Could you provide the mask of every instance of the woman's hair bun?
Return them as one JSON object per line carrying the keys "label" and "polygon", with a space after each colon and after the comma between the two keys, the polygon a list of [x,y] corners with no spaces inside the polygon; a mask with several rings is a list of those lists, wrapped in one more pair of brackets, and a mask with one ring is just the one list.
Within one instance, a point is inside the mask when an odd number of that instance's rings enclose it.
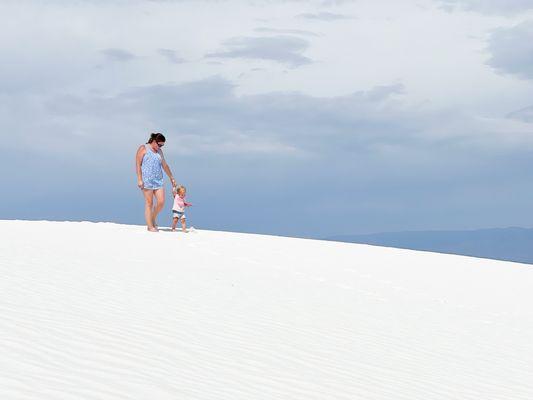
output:
{"label": "woman's hair bun", "polygon": [[150,137],[147,143],[151,143],[154,141],[160,142],[164,142],[166,141],[165,136],[161,133],[152,133],[151,132]]}

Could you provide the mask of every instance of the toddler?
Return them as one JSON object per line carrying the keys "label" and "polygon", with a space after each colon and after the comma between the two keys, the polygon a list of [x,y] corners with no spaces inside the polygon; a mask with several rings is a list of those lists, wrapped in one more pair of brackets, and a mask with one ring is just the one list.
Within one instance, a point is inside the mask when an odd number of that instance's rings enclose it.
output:
{"label": "toddler", "polygon": [[172,225],[172,231],[176,231],[176,226],[179,220],[181,220],[182,231],[187,232],[186,224],[185,207],[189,207],[193,204],[186,202],[185,198],[186,194],[186,188],[181,185],[173,188],[174,201],[172,209],[173,218]]}

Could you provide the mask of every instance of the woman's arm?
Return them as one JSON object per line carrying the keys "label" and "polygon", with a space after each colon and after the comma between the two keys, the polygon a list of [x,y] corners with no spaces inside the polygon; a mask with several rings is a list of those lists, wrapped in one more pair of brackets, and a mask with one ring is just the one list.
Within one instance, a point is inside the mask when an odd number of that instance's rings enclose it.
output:
{"label": "woman's arm", "polygon": [[146,150],[145,146],[141,145],[137,151],[136,156],[136,170],[138,182],[138,187],[143,190],[144,184],[142,180],[142,175],[141,168],[142,160],[146,151]]}
{"label": "woman's arm", "polygon": [[168,166],[161,150],[159,150],[162,158],[162,166],[164,170],[169,178],[173,187],[177,186],[176,185],[176,182],[173,176],[169,166]]}

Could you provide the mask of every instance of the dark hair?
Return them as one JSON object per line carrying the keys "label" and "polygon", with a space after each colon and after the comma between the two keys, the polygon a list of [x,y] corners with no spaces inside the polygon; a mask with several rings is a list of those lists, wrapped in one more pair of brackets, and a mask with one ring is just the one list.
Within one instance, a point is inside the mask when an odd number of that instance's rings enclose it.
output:
{"label": "dark hair", "polygon": [[164,142],[166,141],[165,136],[161,133],[151,133],[150,137],[147,143],[148,144],[152,143],[153,141],[160,142]]}

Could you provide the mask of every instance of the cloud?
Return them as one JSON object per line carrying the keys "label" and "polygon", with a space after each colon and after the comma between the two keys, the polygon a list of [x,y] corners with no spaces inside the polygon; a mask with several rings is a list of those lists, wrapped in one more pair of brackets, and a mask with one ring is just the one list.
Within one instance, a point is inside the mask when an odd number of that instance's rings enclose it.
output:
{"label": "cloud", "polygon": [[[142,127],[178,133],[185,141],[174,150],[183,154],[238,154],[244,156],[251,154],[277,154],[274,156],[321,157],[340,151],[374,151],[380,143],[395,142],[399,131],[407,139],[410,124],[393,108],[388,111],[387,104],[404,91],[403,85],[380,86],[367,91],[359,91],[347,96],[327,98],[309,96],[301,93],[278,92],[237,97],[233,82],[217,77],[207,79],[181,84],[166,84],[132,88],[115,96],[107,96],[96,93],[84,96],[60,94],[47,96],[36,102],[34,96],[13,98],[3,119],[13,121],[12,125],[6,122],[4,128],[26,133],[28,148],[40,149],[44,146],[52,151],[77,153],[81,149],[98,148],[100,139],[93,132],[114,132],[107,140],[110,145],[122,143],[130,137],[132,132]],[[30,120],[22,118],[23,113],[30,113],[35,116]],[[152,121],[157,121],[158,127],[152,125]]]}
{"label": "cloud", "polygon": [[[314,157],[336,152],[339,143],[344,142],[350,148],[370,149],[377,141],[387,140],[388,134],[380,129],[393,122],[383,118],[382,109],[392,96],[402,93],[404,89],[401,85],[380,86],[369,91],[356,92],[351,95],[332,98],[313,97],[298,93],[273,93],[245,96],[235,96],[234,85],[224,79],[216,78],[180,85],[161,85],[134,89],[121,95],[126,104],[136,104],[138,108],[147,110],[155,115],[149,117],[172,122],[173,130],[186,133],[190,141],[190,152],[233,152],[243,154],[254,152],[270,152],[275,149],[279,154],[304,155]],[[403,129],[400,125],[395,131]]]}
{"label": "cloud", "polygon": [[[93,132],[114,132],[107,140],[111,146],[127,141],[132,132],[142,127],[176,133],[185,140],[173,150],[182,154],[237,154],[243,156],[258,154],[323,159],[349,160],[355,155],[368,159],[404,160],[409,164],[432,163],[427,158],[428,151],[441,151],[443,144],[458,151],[489,148],[496,152],[533,147],[533,139],[529,137],[529,130],[509,119],[495,119],[475,117],[457,110],[431,111],[415,106],[410,107],[401,100],[406,90],[402,84],[383,85],[342,96],[330,97],[317,97],[295,92],[278,92],[237,96],[234,83],[220,77],[179,84],[164,84],[131,88],[115,96],[106,96],[96,93],[84,96],[60,94],[46,97],[36,104],[35,97],[13,98],[10,103],[13,109],[6,111],[5,119],[12,120],[13,124],[5,124],[6,129],[15,132],[36,132],[27,136],[27,146],[38,148],[49,146],[52,151],[72,146],[72,151],[99,146],[99,139],[94,136]],[[30,120],[21,118],[20,108],[35,116]]]}
{"label": "cloud", "polygon": [[528,11],[533,9],[533,0],[439,0],[444,9],[451,11],[458,8],[489,14],[513,14]]}
{"label": "cloud", "polygon": [[138,57],[133,54],[125,50],[116,48],[109,48],[101,51],[101,53],[105,55],[110,61],[127,62],[133,60]]}
{"label": "cloud", "polygon": [[175,50],[161,48],[157,50],[158,54],[165,58],[169,63],[177,64],[184,63],[186,59],[180,58]]}
{"label": "cloud", "polygon": [[495,31],[491,34],[488,44],[488,50],[491,56],[487,63],[498,72],[504,74],[510,74],[525,79],[533,79],[533,20],[529,20],[510,28],[502,28]]}
{"label": "cloud", "polygon": [[223,43],[227,50],[208,54],[205,57],[212,58],[238,58],[262,60],[267,60],[282,63],[294,68],[311,63],[313,61],[301,54],[309,47],[309,42],[303,39],[292,36],[280,36],[271,37],[238,37],[227,40]]}
{"label": "cloud", "polygon": [[320,5],[325,6],[336,6],[344,4],[352,4],[357,2],[359,0],[324,0],[320,2]]}
{"label": "cloud", "polygon": [[254,29],[254,31],[262,33],[272,33],[281,34],[298,35],[315,37],[319,37],[320,35],[316,33],[310,31],[297,29],[279,29],[263,27],[259,27],[259,28]]}
{"label": "cloud", "polygon": [[533,106],[529,106],[529,107],[514,111],[508,114],[507,117],[513,119],[521,121],[528,123],[533,123]]}
{"label": "cloud", "polygon": [[341,14],[334,13],[328,12],[320,12],[316,13],[303,13],[296,16],[299,18],[323,21],[332,21],[348,19],[352,19],[353,17]]}
{"label": "cloud", "polygon": [[366,98],[373,101],[385,99],[392,95],[397,94],[405,94],[405,88],[403,84],[393,84],[391,85],[379,85],[364,93]]}

